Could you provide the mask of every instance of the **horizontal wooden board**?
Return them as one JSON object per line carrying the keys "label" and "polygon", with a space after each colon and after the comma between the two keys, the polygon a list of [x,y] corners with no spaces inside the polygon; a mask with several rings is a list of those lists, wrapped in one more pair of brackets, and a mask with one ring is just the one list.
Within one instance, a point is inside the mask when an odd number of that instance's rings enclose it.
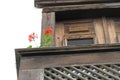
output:
{"label": "horizontal wooden board", "polygon": [[110,63],[111,64],[116,63],[120,63],[120,51],[118,52],[94,52],[84,53],[84,54],[80,52],[75,53],[71,53],[71,55],[69,54],[65,54],[53,55],[39,56],[23,57],[21,58],[21,62],[20,69],[35,69],[44,68],[51,67],[66,66],[80,64],[80,65],[93,64],[106,64]]}
{"label": "horizontal wooden board", "polygon": [[81,31],[79,32],[83,31],[81,32],[85,31],[89,31],[88,27],[84,26],[70,26],[69,28],[69,32],[74,32],[78,31],[76,32]]}
{"label": "horizontal wooden board", "polygon": [[67,39],[76,39],[89,38],[94,38],[96,36],[93,34],[87,33],[89,34],[66,34],[65,37]]}
{"label": "horizontal wooden board", "polygon": [[108,3],[115,2],[119,2],[119,0],[35,0],[35,5],[36,7],[40,7],[53,6],[58,5],[56,6],[64,5],[77,4],[81,3],[79,4],[93,3]]}
{"label": "horizontal wooden board", "polygon": [[61,11],[74,10],[83,10],[94,9],[98,9],[111,8],[120,8],[120,2],[116,2],[118,3],[102,3],[88,4],[84,4],[70,5],[66,5],[62,6],[64,5],[56,6],[50,6],[43,8],[43,12],[52,12],[56,11],[54,12]]}
{"label": "horizontal wooden board", "polygon": [[23,49],[16,49],[16,54],[17,68],[18,72],[19,70],[20,69],[35,69],[47,67],[58,66],[62,66],[74,64],[94,64],[103,63],[101,64],[106,63],[115,63],[120,62],[120,44],[107,44],[105,45],[90,45],[80,46],[76,46],[58,47],[42,48]]}

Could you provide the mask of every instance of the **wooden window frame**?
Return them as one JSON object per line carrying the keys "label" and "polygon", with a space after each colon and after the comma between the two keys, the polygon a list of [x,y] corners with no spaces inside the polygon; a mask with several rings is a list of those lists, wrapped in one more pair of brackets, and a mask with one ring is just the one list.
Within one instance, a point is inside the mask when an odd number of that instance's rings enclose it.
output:
{"label": "wooden window frame", "polygon": [[[93,40],[93,44],[96,44],[95,31],[95,29],[94,32],[88,30],[88,31],[83,30],[82,32],[82,30],[78,32],[72,32],[74,33],[67,31],[67,34],[66,31],[65,27],[69,27],[68,26],[70,27],[72,25],[77,24],[77,25],[81,23],[81,24],[85,23],[88,23],[90,26],[90,27],[92,27],[94,28],[94,25],[93,20],[91,19],[84,20],[83,18],[83,20],[79,20],[75,21],[77,20],[72,21],[64,22],[64,26],[65,34],[63,40],[63,46],[69,46],[67,44],[67,40],[70,39],[81,39],[92,38]],[[91,26],[91,25],[93,25],[93,26]],[[86,25],[86,24],[85,24],[85,25]],[[88,28],[89,28],[89,27],[88,27]]]}

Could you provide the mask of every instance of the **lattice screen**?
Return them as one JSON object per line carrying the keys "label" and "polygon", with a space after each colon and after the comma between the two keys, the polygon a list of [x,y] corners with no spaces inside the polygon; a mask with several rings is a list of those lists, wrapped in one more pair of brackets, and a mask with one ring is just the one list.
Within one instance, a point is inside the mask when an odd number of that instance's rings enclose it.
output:
{"label": "lattice screen", "polygon": [[62,67],[46,68],[44,71],[44,80],[120,80],[120,64],[113,64],[115,65],[111,64],[108,64],[104,65],[92,65],[80,66],[78,65],[66,67]]}

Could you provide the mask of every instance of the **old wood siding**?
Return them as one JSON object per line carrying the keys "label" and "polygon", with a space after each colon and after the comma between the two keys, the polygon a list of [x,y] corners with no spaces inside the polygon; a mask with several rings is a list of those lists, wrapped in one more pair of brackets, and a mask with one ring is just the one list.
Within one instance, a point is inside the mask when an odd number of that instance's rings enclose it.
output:
{"label": "old wood siding", "polygon": [[94,25],[96,36],[96,41],[97,39],[96,43],[99,44],[105,44],[105,38],[103,26],[102,21],[101,19],[97,19],[95,20],[94,21]]}
{"label": "old wood siding", "polygon": [[[85,23],[84,20],[81,20],[83,22],[79,22],[81,21],[79,20],[73,21],[68,21],[60,22],[58,23],[60,24],[56,23],[56,35],[60,37],[60,42],[59,39],[56,39],[56,46],[62,46],[67,45],[66,43],[66,39],[72,39],[85,38],[89,37],[87,38],[94,38],[94,44],[104,44],[119,43],[120,39],[119,40],[120,32],[119,23],[120,21],[115,21],[114,18],[108,18],[104,17],[97,19],[93,19],[91,23]],[[90,26],[92,26],[91,28],[92,32],[89,32]],[[81,28],[84,26],[86,28]],[[87,27],[89,27],[88,31],[87,28]],[[86,31],[81,31],[84,30]],[[86,25],[83,25],[84,24]],[[92,24],[94,25],[91,25]],[[61,45],[62,44],[64,45]]]}

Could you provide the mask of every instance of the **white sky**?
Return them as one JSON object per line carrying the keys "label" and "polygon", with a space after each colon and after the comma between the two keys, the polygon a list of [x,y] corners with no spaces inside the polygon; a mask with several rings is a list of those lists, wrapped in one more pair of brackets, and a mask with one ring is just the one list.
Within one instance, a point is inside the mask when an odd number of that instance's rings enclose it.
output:
{"label": "white sky", "polygon": [[15,58],[15,54],[14,49],[17,48],[26,48],[29,44],[28,39],[28,35],[33,32],[38,33],[36,34],[40,35],[41,27],[41,14],[42,10],[34,7],[34,0],[1,0],[0,3],[0,80],[17,80],[16,71]]}

